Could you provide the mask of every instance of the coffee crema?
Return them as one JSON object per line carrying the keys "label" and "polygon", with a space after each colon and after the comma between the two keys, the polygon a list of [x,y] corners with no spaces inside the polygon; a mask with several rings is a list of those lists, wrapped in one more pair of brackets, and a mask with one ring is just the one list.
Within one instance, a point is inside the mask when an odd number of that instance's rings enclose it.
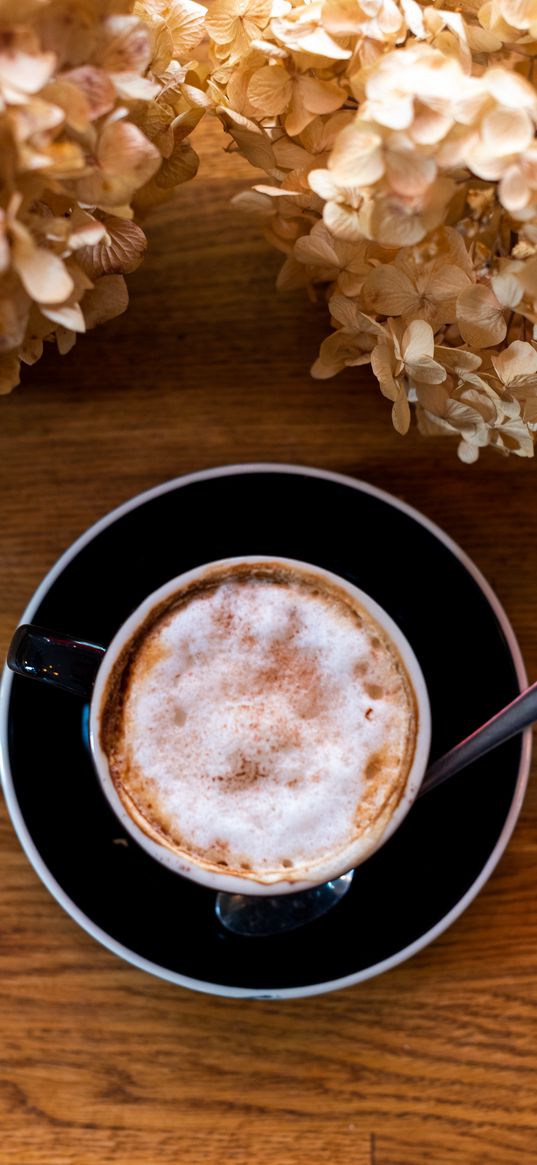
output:
{"label": "coffee crema", "polygon": [[338,856],[355,844],[357,862],[375,847],[404,793],[416,746],[417,710],[413,688],[397,650],[387,634],[347,591],[309,570],[273,562],[230,564],[209,569],[153,610],[123,650],[112,671],[102,704],[101,741],[114,785],[130,817],[149,837],[201,869],[266,884],[303,881],[318,866],[338,865]]}

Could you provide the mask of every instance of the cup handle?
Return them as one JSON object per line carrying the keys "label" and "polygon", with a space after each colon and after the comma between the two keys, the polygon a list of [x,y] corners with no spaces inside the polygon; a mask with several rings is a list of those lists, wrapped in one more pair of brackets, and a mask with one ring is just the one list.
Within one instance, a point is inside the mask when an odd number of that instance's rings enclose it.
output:
{"label": "cup handle", "polygon": [[77,640],[65,635],[34,625],[21,625],[15,632],[8,651],[7,665],[15,673],[50,684],[85,698],[90,698],[98,668],[105,653],[105,648],[96,644]]}

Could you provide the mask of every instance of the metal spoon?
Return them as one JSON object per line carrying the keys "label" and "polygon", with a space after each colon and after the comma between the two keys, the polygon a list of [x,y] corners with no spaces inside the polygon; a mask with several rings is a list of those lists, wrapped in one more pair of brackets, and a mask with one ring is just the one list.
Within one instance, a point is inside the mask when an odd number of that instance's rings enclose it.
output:
{"label": "metal spoon", "polygon": [[417,796],[421,796],[438,786],[472,762],[525,729],[537,720],[537,682],[535,682],[483,725],[432,764],[428,768]]}

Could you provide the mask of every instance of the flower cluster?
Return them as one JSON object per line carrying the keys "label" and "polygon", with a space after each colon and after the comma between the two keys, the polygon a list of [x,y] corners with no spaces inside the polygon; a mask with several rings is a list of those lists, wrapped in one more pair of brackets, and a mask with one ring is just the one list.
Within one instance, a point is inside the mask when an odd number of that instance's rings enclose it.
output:
{"label": "flower cluster", "polygon": [[186,139],[205,109],[204,81],[190,58],[204,31],[205,6],[189,0],[1,0],[0,15],[0,394],[18,384],[20,360],[31,364],[39,358],[45,340],[55,339],[60,352],[67,352],[81,332],[122,312],[128,303],[124,275],[134,270],[142,260],[147,241],[137,221],[148,206],[167,198],[174,187],[195,175],[198,159]]}
{"label": "flower cluster", "polygon": [[446,1],[445,7],[405,0],[213,0],[207,19],[213,67],[207,91],[236,148],[268,178],[240,197],[244,207],[262,217],[268,237],[285,255],[279,287],[325,285],[334,330],[323,343],[313,376],[327,378],[345,367],[370,363],[383,395],[391,402],[393,424],[399,433],[408,431],[413,403],[422,433],[458,435],[460,458],[471,463],[484,445],[523,456],[533,456],[537,430],[537,138],[537,10],[532,0]]}

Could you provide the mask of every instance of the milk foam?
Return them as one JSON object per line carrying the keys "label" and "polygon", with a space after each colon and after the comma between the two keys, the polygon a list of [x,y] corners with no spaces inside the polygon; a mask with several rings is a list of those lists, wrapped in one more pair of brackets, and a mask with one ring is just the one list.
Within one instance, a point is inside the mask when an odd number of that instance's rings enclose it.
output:
{"label": "milk foam", "polygon": [[330,592],[301,582],[296,576],[283,584],[253,575],[196,594],[161,618],[142,641],[130,670],[118,733],[109,759],[118,790],[131,796],[139,815],[161,832],[171,846],[221,869],[264,873],[306,868],[336,853],[372,826],[390,799],[399,797],[407,776],[413,744],[413,708],[408,682],[399,658],[370,619]]}

